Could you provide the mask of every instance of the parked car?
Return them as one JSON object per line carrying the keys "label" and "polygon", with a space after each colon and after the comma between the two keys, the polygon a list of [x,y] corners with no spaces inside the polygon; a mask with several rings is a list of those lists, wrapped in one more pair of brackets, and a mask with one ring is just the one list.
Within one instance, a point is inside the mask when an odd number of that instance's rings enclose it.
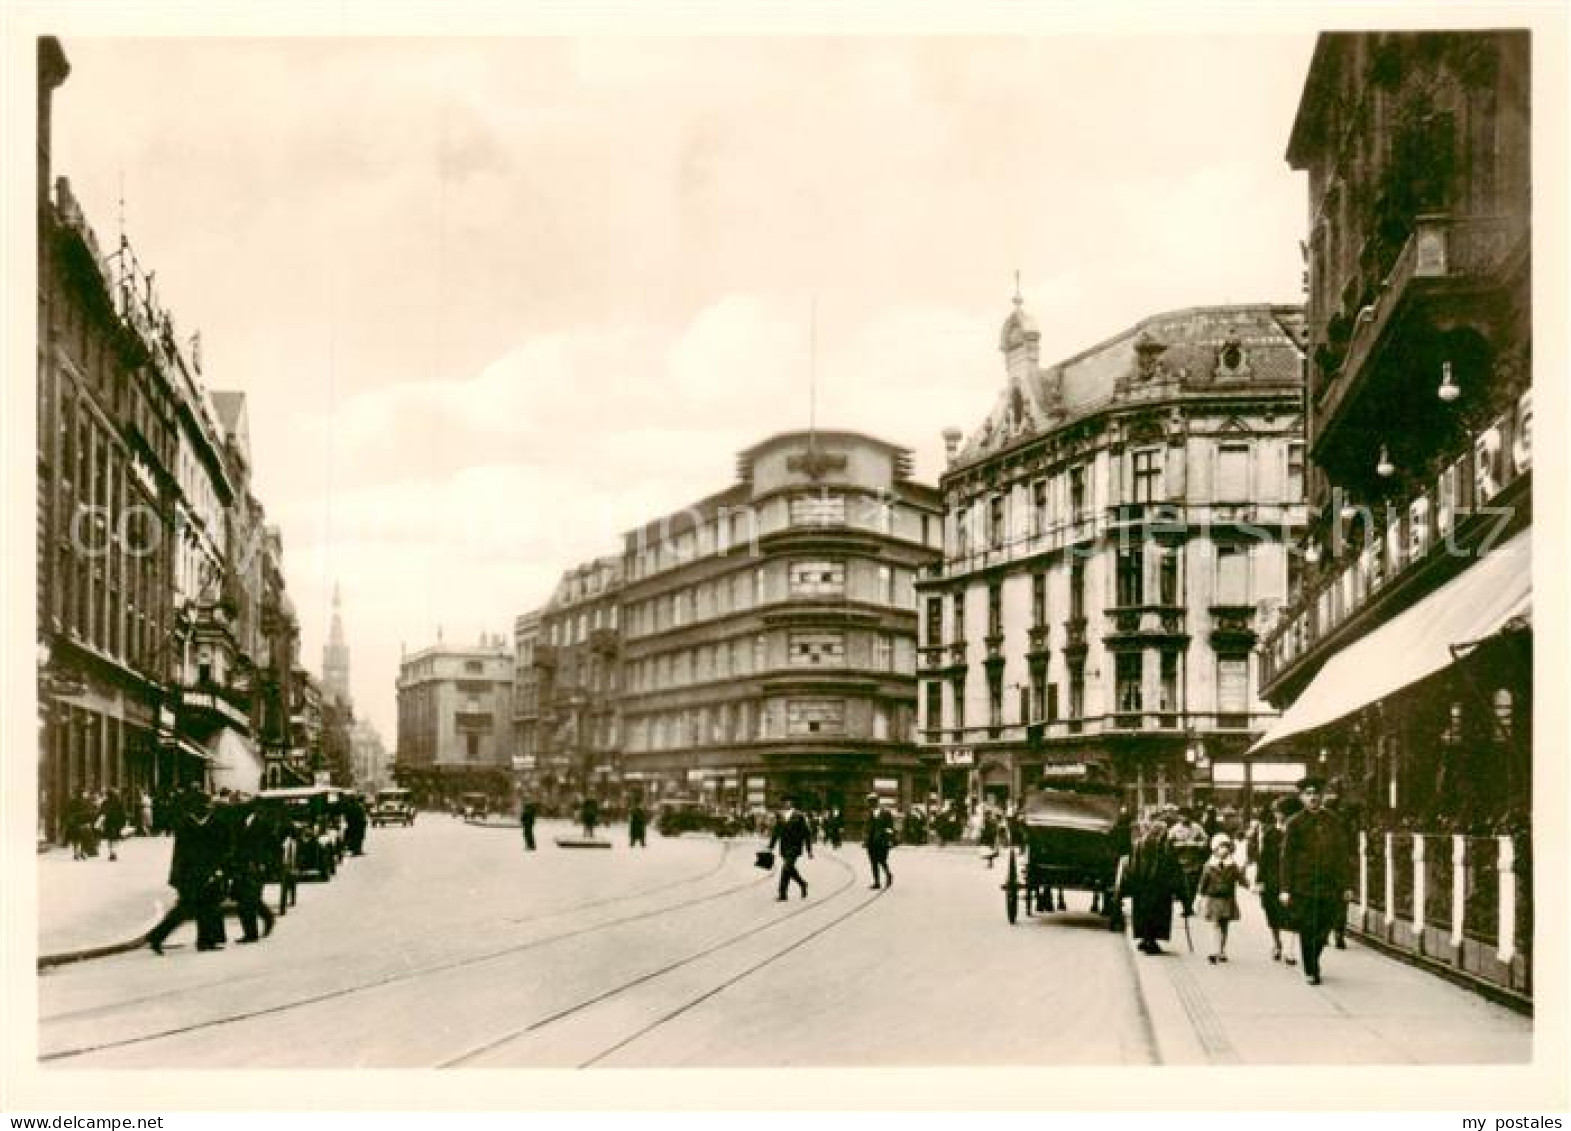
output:
{"label": "parked car", "polygon": [[416,813],[411,793],[408,789],[394,788],[379,791],[371,815],[372,824],[377,827],[389,824],[401,824],[405,826],[412,826]]}
{"label": "parked car", "polygon": [[293,871],[296,876],[310,874],[321,880],[332,879],[345,850],[339,810],[341,790],[329,787],[311,786],[266,790],[258,794],[258,802],[270,808],[276,808],[278,816],[292,827],[295,846]]}

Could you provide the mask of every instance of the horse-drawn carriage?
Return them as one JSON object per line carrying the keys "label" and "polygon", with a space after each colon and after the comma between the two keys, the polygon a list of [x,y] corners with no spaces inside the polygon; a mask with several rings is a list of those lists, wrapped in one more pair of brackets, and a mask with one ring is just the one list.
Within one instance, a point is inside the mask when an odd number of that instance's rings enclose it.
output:
{"label": "horse-drawn carriage", "polygon": [[1008,922],[1016,923],[1022,901],[1026,915],[1053,910],[1054,891],[1079,890],[1093,892],[1093,908],[1108,918],[1109,930],[1122,930],[1123,918],[1118,891],[1121,866],[1130,849],[1128,824],[1120,820],[1120,789],[1090,775],[1064,775],[1044,778],[1040,788],[1026,795],[1011,826],[1007,872],[1003,886]]}

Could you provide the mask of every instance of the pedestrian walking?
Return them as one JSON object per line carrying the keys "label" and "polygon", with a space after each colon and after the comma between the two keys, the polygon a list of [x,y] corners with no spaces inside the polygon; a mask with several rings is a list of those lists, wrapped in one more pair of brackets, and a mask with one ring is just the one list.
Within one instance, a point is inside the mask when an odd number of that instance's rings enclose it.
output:
{"label": "pedestrian walking", "polygon": [[630,846],[647,847],[646,837],[648,818],[647,814],[640,801],[634,801],[629,813],[629,830]]}
{"label": "pedestrian walking", "polygon": [[1185,877],[1169,840],[1168,828],[1158,820],[1148,828],[1134,847],[1124,878],[1123,893],[1131,899],[1131,930],[1139,940],[1138,950],[1148,955],[1163,954],[1160,944],[1171,937],[1173,901],[1181,902],[1185,919],[1192,915],[1193,903]]}
{"label": "pedestrian walking", "polygon": [[[278,850],[278,838],[275,830],[253,802],[242,798],[236,806],[228,865],[230,885],[242,931],[241,944],[250,944],[273,933],[276,917],[263,898],[268,868]],[[258,920],[263,928],[258,931]]]}
{"label": "pedestrian walking", "polygon": [[599,803],[594,797],[586,797],[582,803],[580,811],[580,819],[586,838],[592,839],[600,820]]}
{"label": "pedestrian walking", "polygon": [[1203,827],[1193,818],[1193,813],[1179,809],[1175,820],[1168,832],[1169,841],[1185,878],[1191,905],[1195,902],[1200,874],[1209,855],[1210,839]]}
{"label": "pedestrian walking", "polygon": [[202,951],[222,949],[226,941],[222,916],[224,844],[224,832],[220,822],[216,820],[211,799],[193,788],[187,799],[185,811],[174,818],[174,841],[168,882],[177,892],[177,902],[148,936],[148,944],[155,953],[161,955],[168,935],[186,919],[195,919],[197,926],[197,950]]}
{"label": "pedestrian walking", "polygon": [[989,869],[993,868],[995,860],[999,854],[998,847],[1000,831],[999,820],[995,811],[989,807],[984,815],[980,835],[980,851]]}
{"label": "pedestrian walking", "polygon": [[1348,857],[1347,836],[1339,818],[1323,808],[1323,782],[1313,777],[1299,781],[1299,796],[1304,808],[1287,822],[1283,832],[1280,902],[1288,908],[1300,940],[1300,953],[1307,981],[1313,986],[1321,983],[1321,954],[1337,919],[1351,895],[1346,877]]}
{"label": "pedestrian walking", "polygon": [[1296,966],[1296,960],[1290,952],[1284,954],[1281,935],[1283,931],[1292,931],[1291,918],[1286,907],[1281,901],[1281,862],[1283,831],[1288,820],[1302,808],[1296,797],[1284,796],[1273,802],[1270,811],[1271,823],[1261,830],[1256,851],[1256,883],[1265,917],[1272,936],[1272,961],[1284,961],[1287,966]]}
{"label": "pedestrian walking", "polygon": [[152,835],[155,829],[153,815],[153,805],[152,798],[144,788],[139,795],[139,806],[138,833],[142,836]]}
{"label": "pedestrian walking", "polygon": [[893,814],[881,806],[876,792],[867,796],[869,814],[865,845],[872,872],[871,888],[876,890],[886,886],[892,886],[892,874],[889,867],[889,859],[895,838],[895,824]]}
{"label": "pedestrian walking", "polygon": [[534,830],[537,817],[537,805],[531,798],[525,798],[522,802],[520,812],[520,819],[525,851],[532,852],[536,850],[536,846]]}
{"label": "pedestrian walking", "polygon": [[776,821],[769,844],[769,850],[778,849],[782,867],[778,888],[778,901],[787,901],[790,883],[794,881],[800,888],[802,899],[808,898],[808,885],[797,869],[797,861],[804,853],[812,859],[812,835],[805,816],[796,809],[795,798],[786,797],[784,810]]}
{"label": "pedestrian walking", "polygon": [[1242,870],[1233,857],[1233,842],[1227,834],[1219,832],[1212,837],[1211,855],[1203,868],[1198,887],[1203,918],[1212,923],[1215,933],[1215,950],[1207,959],[1212,964],[1227,962],[1226,949],[1230,924],[1240,918],[1237,889],[1243,878]]}
{"label": "pedestrian walking", "polygon": [[118,792],[113,790],[107,792],[99,809],[98,818],[101,823],[102,833],[108,849],[108,859],[112,862],[117,860],[116,848],[122,838],[127,819],[127,812]]}

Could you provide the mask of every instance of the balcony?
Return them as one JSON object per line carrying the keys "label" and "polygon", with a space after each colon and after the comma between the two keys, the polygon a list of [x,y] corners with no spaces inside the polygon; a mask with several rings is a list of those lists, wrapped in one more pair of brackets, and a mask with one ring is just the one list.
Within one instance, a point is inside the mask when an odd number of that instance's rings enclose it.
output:
{"label": "balcony", "polygon": [[1112,649],[1130,649],[1162,645],[1181,645],[1188,640],[1185,611],[1182,606],[1154,605],[1112,607],[1106,611],[1108,626],[1103,638]]}
{"label": "balcony", "polygon": [[601,628],[590,631],[589,645],[592,652],[598,655],[613,658],[618,655],[620,646],[620,638],[618,632],[613,629]]}
{"label": "balcony", "polygon": [[966,667],[967,647],[966,642],[962,639],[950,643],[950,655],[949,666],[953,668],[962,668]]}
{"label": "balcony", "polygon": [[1210,607],[1211,625],[1210,637],[1213,649],[1217,651],[1252,651],[1257,641],[1257,633],[1255,629],[1255,608],[1250,605],[1214,605]]}
{"label": "balcony", "polygon": [[[1462,297],[1498,284],[1502,272],[1520,248],[1525,248],[1528,237],[1525,221],[1507,217],[1459,217],[1428,215],[1416,217],[1413,230],[1373,300],[1354,314],[1354,330],[1336,373],[1314,392],[1315,456],[1323,458],[1327,437],[1354,415],[1348,410],[1353,400],[1369,385],[1374,361],[1386,346],[1393,327],[1416,305],[1441,297]],[[1413,377],[1410,367],[1395,366],[1391,375],[1396,380]],[[1424,374],[1427,383],[1434,375]]]}
{"label": "balcony", "polygon": [[1108,508],[1108,526],[1112,531],[1160,526],[1182,529],[1185,521],[1181,508],[1175,504],[1152,501],[1116,503]]}
{"label": "balcony", "polygon": [[543,670],[554,670],[558,663],[558,651],[556,645],[536,645],[534,655],[533,666]]}
{"label": "balcony", "polygon": [[947,649],[942,644],[924,645],[919,650],[921,667],[924,671],[939,670],[946,666],[945,664]]}

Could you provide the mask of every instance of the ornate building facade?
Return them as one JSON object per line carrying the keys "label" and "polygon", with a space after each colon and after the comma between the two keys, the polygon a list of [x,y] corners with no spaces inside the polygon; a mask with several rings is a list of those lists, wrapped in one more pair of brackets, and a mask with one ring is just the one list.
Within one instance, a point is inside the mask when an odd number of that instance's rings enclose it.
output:
{"label": "ornate building facade", "polygon": [[919,581],[922,747],[943,798],[1015,800],[1050,766],[1098,765],[1123,786],[1132,808],[1209,797],[1238,803],[1296,777],[1292,767],[1251,765],[1243,754],[1274,713],[1261,699],[1251,657],[1263,617],[1288,594],[1292,563],[1286,548],[1304,524],[1301,310],[1268,305],[1201,308],[1154,316],[1101,344],[1047,368],[1039,363],[1039,331],[1018,297],[999,338],[1006,378],[996,407],[968,440],[949,432],[950,464],[940,483],[945,505],[944,560]]}
{"label": "ornate building facade", "polygon": [[1532,931],[1528,823],[1532,797],[1532,398],[1530,48],[1528,32],[1322,34],[1317,44],[1288,146],[1289,164],[1308,174],[1310,524],[1304,573],[1261,653],[1267,695],[1285,711],[1256,754],[1311,762],[1335,782],[1360,831],[1360,890],[1352,921],[1369,936],[1518,992],[1530,992]]}
{"label": "ornate building facade", "polygon": [[474,647],[450,646],[440,643],[402,658],[397,687],[398,727],[396,777],[400,786],[412,789],[421,804],[435,804],[455,799],[463,792],[484,792],[499,803],[510,794],[513,671],[514,653],[502,636],[483,636]]}
{"label": "ornate building facade", "polygon": [[789,791],[804,805],[855,807],[870,788],[907,803],[924,787],[915,747],[915,578],[938,554],[942,513],[935,490],[912,481],[909,451],[858,433],[816,431],[779,434],[740,453],[736,483],[676,513],[651,522],[625,535],[621,597],[623,765],[628,788],[648,799],[689,797],[736,809],[774,806]]}

